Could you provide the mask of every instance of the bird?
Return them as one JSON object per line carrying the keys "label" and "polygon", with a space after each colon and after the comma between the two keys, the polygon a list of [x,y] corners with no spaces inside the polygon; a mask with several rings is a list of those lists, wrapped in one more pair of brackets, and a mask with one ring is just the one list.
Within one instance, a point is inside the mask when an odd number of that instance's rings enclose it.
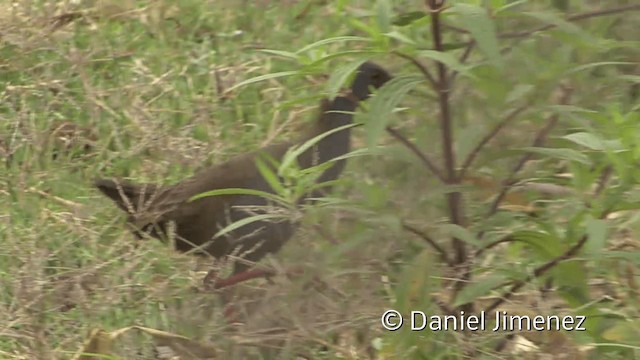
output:
{"label": "bird", "polygon": [[[289,149],[333,129],[352,124],[353,114],[361,101],[367,100],[371,95],[371,90],[379,88],[392,78],[382,66],[367,60],[358,67],[350,89],[331,100],[325,99],[320,101],[319,114],[311,127],[296,141],[276,143],[255,151],[238,155],[222,163],[205,168],[192,176],[173,185],[139,184],[116,178],[97,178],[93,185],[127,214],[127,225],[138,238],[143,239],[144,233],[164,241],[172,228],[175,249],[180,252],[190,252],[219,259],[235,254],[244,261],[234,261],[233,275],[247,270],[267,254],[277,252],[293,235],[297,226],[295,220],[275,222],[266,220],[252,222],[218,237],[216,235],[222,227],[252,215],[246,208],[268,206],[268,201],[262,196],[238,194],[203,197],[190,201],[192,197],[211,190],[231,188],[251,189],[274,193],[269,184],[261,174],[256,164],[257,158],[265,154],[279,161]],[[333,160],[349,152],[351,148],[350,127],[327,135],[301,154],[297,160],[300,168],[304,169]],[[346,160],[340,159],[322,173],[316,181],[322,183],[337,179],[344,170]],[[330,188],[323,188],[324,192],[314,191],[304,194],[299,202],[324,194]]]}

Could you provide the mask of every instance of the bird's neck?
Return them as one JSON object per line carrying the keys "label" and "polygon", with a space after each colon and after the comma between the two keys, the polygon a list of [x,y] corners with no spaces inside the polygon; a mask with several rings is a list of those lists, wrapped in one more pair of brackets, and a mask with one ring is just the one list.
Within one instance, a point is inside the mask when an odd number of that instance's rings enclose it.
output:
{"label": "bird's neck", "polygon": [[[353,121],[354,112],[358,106],[358,102],[356,98],[351,96],[339,96],[330,102],[328,106],[320,117],[320,120],[317,125],[317,133],[316,135],[339,127],[351,124]],[[343,131],[349,132],[349,130],[347,129]]]}

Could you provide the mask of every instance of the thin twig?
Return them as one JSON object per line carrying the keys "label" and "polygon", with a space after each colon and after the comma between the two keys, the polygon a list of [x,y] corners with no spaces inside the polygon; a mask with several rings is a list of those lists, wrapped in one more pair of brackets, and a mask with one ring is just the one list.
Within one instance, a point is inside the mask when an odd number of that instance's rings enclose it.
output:
{"label": "thin twig", "polygon": [[416,228],[410,225],[403,221],[401,226],[406,230],[421,238],[437,251],[439,253],[441,260],[448,264],[448,265],[453,266],[453,264],[449,258],[446,251],[432,238],[428,235]]}
{"label": "thin twig", "polygon": [[[620,13],[631,11],[640,11],[640,4],[634,4],[615,8],[591,11],[589,12],[580,13],[568,16],[565,20],[569,22],[578,21],[596,17],[605,16]],[[545,31],[557,27],[557,24],[545,24],[534,29],[517,32],[499,34],[498,37],[506,39],[511,38],[525,37],[540,31]]]}
{"label": "thin twig", "polygon": [[596,197],[601,194],[604,189],[606,188],[606,185],[611,176],[613,172],[613,168],[611,165],[607,165],[601,174],[598,180],[596,189],[595,190],[593,195]]}
{"label": "thin twig", "polygon": [[584,245],[589,237],[587,235],[583,235],[578,242],[564,253],[559,256],[540,266],[534,270],[533,274],[524,279],[517,282],[506,292],[501,297],[497,299],[487,308],[484,311],[488,313],[494,310],[503,303],[510,298],[520,289],[525,285],[533,280],[533,279],[538,278],[563,261],[567,260],[575,256]]}
{"label": "thin twig", "polygon": [[442,174],[441,170],[437,168],[435,164],[431,161],[427,155],[423,152],[413,143],[401,134],[395,129],[391,127],[386,127],[386,131],[394,137],[399,141],[417,156],[425,165],[438,179],[444,183],[446,183],[446,180]]}
{"label": "thin twig", "polygon": [[[568,16],[564,21],[572,22],[579,21],[591,18],[610,15],[630,11],[636,11],[640,10],[640,5],[636,4],[609,9],[597,10],[588,12],[580,13]],[[538,32],[549,30],[558,26],[555,24],[546,24],[533,29],[523,31],[499,34],[496,36],[501,39],[509,39],[526,37]],[[467,44],[465,51],[461,57],[459,62],[464,63],[470,54],[476,43],[475,39],[471,39]],[[451,76],[451,81],[453,81],[458,74],[458,72],[454,72]],[[458,32],[465,29],[453,29]],[[451,25],[446,27],[451,28]]]}
{"label": "thin twig", "polygon": [[473,258],[477,258],[481,255],[486,251],[500,244],[515,241],[515,239],[511,236],[507,236],[505,237],[492,242],[477,250],[474,255]]}
{"label": "thin twig", "polygon": [[393,51],[392,53],[409,61],[420,70],[425,77],[430,83],[435,90],[437,86],[435,79],[426,66],[417,59],[413,57],[408,54],[398,51]]}
{"label": "thin twig", "polygon": [[[475,41],[471,40],[467,45],[464,52],[463,53],[460,57],[459,62],[462,64],[464,64],[468,58],[470,56],[471,52],[475,46]],[[459,72],[454,70],[450,76],[450,83],[453,83]]]}
{"label": "thin twig", "polygon": [[488,133],[476,146],[470,153],[465,160],[461,168],[459,175],[460,178],[463,179],[468,169],[484,146],[492,139],[507,125],[511,122],[521,113],[531,105],[529,104],[525,104],[513,110]]}
{"label": "thin twig", "polygon": [[[510,175],[503,183],[502,189],[498,195],[494,200],[486,216],[486,218],[493,216],[496,212],[508,192],[516,182],[516,175],[533,156],[533,153],[527,152],[513,168]],[[557,124],[560,118],[558,113],[554,113],[549,119],[546,124],[538,133],[531,146],[534,147],[538,147],[542,146],[551,131]],[[562,105],[566,105],[569,101],[572,91],[572,89],[566,87],[561,90],[563,91],[559,103]],[[477,236],[481,239],[483,232]]]}

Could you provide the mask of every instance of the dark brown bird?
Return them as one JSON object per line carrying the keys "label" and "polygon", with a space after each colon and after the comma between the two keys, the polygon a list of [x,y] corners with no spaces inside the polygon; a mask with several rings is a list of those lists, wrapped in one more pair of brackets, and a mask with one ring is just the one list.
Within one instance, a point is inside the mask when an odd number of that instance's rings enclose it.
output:
{"label": "dark brown bird", "polygon": [[[271,145],[254,152],[239,155],[225,162],[208,168],[183,181],[171,186],[162,186],[151,184],[133,184],[122,180],[100,179],[95,181],[95,186],[129,215],[127,222],[137,236],[142,239],[142,231],[160,239],[166,239],[168,224],[174,223],[176,250],[183,252],[192,251],[198,254],[219,258],[233,254],[251,262],[256,262],[269,253],[277,252],[292,235],[296,227],[294,221],[284,222],[257,221],[238,228],[224,236],[214,237],[219,230],[229,224],[249,216],[247,207],[267,206],[267,202],[263,197],[246,195],[226,195],[206,197],[189,202],[190,198],[204,192],[218,189],[235,188],[254,189],[274,193],[256,167],[256,156],[265,152],[275,159],[280,160],[289,148],[328,131],[351,123],[359,101],[366,100],[370,95],[371,88],[379,88],[391,77],[382,67],[370,62],[364,62],[358,69],[349,94],[336,97],[333,101],[323,100],[320,107],[320,114],[310,131],[297,142],[288,142]],[[328,135],[298,157],[299,166],[303,169],[332,160],[350,151],[350,130],[346,129]],[[337,179],[344,169],[345,160],[338,160],[318,178],[318,183]],[[234,273],[246,270],[247,264],[237,261],[234,265]],[[306,198],[319,195],[311,192]]]}

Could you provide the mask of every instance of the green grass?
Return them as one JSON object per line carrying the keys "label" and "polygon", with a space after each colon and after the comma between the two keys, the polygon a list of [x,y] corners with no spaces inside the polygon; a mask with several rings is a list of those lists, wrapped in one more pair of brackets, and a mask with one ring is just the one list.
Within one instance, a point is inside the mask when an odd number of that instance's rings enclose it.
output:
{"label": "green grass", "polygon": [[[311,208],[301,228],[279,254],[262,262],[279,269],[303,268],[299,277],[276,276],[271,283],[256,279],[224,293],[203,292],[201,279],[212,263],[177,253],[159,241],[137,241],[123,226],[125,215],[91,186],[95,177],[118,176],[141,182],[175,183],[203,167],[293,136],[315,118],[317,101],[329,93],[330,74],[350,60],[364,55],[354,50],[378,50],[374,58],[397,75],[419,73],[412,65],[389,52],[396,49],[420,58],[435,73],[435,62],[415,54],[431,46],[432,31],[426,17],[396,31],[418,42],[410,46],[382,31],[386,17],[369,0],[303,1],[193,0],[53,2],[23,0],[14,7],[0,3],[0,155],[0,325],[0,359],[71,359],[95,328],[109,332],[135,325],[171,332],[215,348],[218,358],[325,359],[461,358],[469,346],[491,359],[519,355],[495,350],[501,334],[481,336],[436,332],[383,332],[379,317],[388,307],[439,314],[446,310],[433,299],[452,306],[451,283],[460,274],[443,264],[426,242],[402,229],[402,219],[424,230],[450,253],[449,239],[460,234],[451,229],[445,196],[454,190],[464,192],[469,233],[487,232],[483,245],[508,234],[529,233],[531,238],[494,247],[475,260],[470,296],[479,310],[511,284],[482,289],[492,277],[514,282],[577,241],[595,210],[585,207],[589,192],[605,165],[614,164],[615,171],[601,201],[635,208],[638,172],[624,170],[638,158],[636,98],[619,76],[632,74],[637,64],[598,66],[572,72],[580,65],[637,59],[637,40],[627,18],[618,23],[607,17],[590,20],[589,34],[554,31],[502,43],[506,65],[498,70],[487,63],[483,52],[471,52],[468,74],[459,75],[451,93],[456,135],[454,146],[461,160],[506,113],[528,99],[532,104],[522,117],[482,151],[469,175],[489,178],[489,189],[465,183],[455,187],[439,182],[412,153],[389,136],[376,140],[389,146],[372,149],[373,155],[352,158],[330,205]],[[607,220],[607,245],[560,264],[551,272],[559,289],[549,301],[537,291],[546,279],[540,276],[504,306],[510,311],[586,312],[593,318],[589,333],[531,335],[541,352],[600,355],[619,360],[637,352],[637,304],[637,217],[629,212]],[[572,108],[566,108],[547,146],[570,147],[562,135],[587,130],[604,138],[622,141],[624,151],[606,153],[573,146],[596,165],[590,167],[562,158],[538,156],[519,175],[520,182],[555,181],[576,191],[574,196],[543,200],[536,218],[507,210],[485,219],[495,189],[554,110],[560,82],[573,86]],[[442,167],[438,95],[426,83],[401,101],[404,109],[388,118]],[[115,359],[151,359],[164,340],[131,330],[113,342]],[[69,148],[49,134],[51,127],[69,121],[85,129]],[[500,32],[540,25],[520,15],[518,6],[513,13],[501,13]],[[334,41],[298,54],[297,62],[286,56],[320,40],[342,36],[362,36],[369,40]],[[424,11],[423,1],[392,1],[394,12]],[[300,69],[299,74],[233,87],[257,76]],[[581,303],[582,286],[591,280],[604,280],[607,288],[590,287],[589,304]],[[532,1],[521,4],[527,10],[557,11],[556,4]],[[599,346],[603,353],[579,350],[578,346],[618,342],[631,348]],[[229,303],[245,325],[231,325],[222,314]],[[469,40],[453,29],[448,29],[447,46]],[[366,129],[358,128],[353,142],[359,148],[366,147]],[[447,13],[447,23],[464,28],[457,15]],[[591,5],[574,2],[572,12],[592,10]],[[557,180],[557,173],[570,173],[572,178]],[[460,56],[464,48],[458,45],[450,53]],[[493,7],[507,6],[505,1],[491,1]],[[92,144],[87,152],[81,145],[85,139]],[[598,301],[605,293],[616,301]],[[543,232],[548,243],[535,243]],[[618,249],[614,242],[631,239]],[[376,1],[380,9],[388,2]]]}
{"label": "green grass", "polygon": [[[313,300],[313,295],[299,286],[283,283],[267,288],[254,281],[256,294],[239,296],[238,304],[248,303],[253,319],[234,338],[221,314],[219,295],[194,291],[202,275],[192,273],[197,267],[193,258],[175,253],[167,246],[156,241],[139,243],[122,227],[123,215],[90,186],[95,176],[124,176],[140,181],[176,182],[201,167],[262,146],[265,139],[287,139],[314,116],[317,97],[324,92],[323,78],[294,77],[272,80],[220,94],[238,82],[257,75],[297,69],[297,64],[274,60],[256,49],[269,48],[293,51],[323,38],[351,33],[334,9],[321,2],[311,3],[303,19],[295,20],[307,5],[294,3],[289,6],[257,5],[252,1],[188,1],[144,2],[108,1],[89,7],[36,4],[18,3],[17,12],[2,23],[1,69],[2,97],[0,112],[4,146],[13,154],[5,166],[0,207],[6,210],[1,218],[0,275],[3,281],[0,289],[2,329],[0,339],[0,358],[70,358],[93,327],[110,331],[136,324],[166,330],[214,345],[232,357],[257,356],[267,350],[240,345],[243,338],[284,349],[275,351],[287,357],[301,350],[313,353],[332,341],[321,328],[335,328],[333,335],[344,333],[346,309],[356,310],[354,323],[368,324],[374,308],[357,309],[358,298]],[[362,286],[376,280],[372,274],[340,274],[355,270],[336,253],[324,254],[332,246],[307,226],[283,254],[287,266],[299,264],[328,277],[340,289],[354,276]],[[80,148],[51,159],[56,144],[47,135],[53,121],[69,121],[92,130],[97,140],[91,152],[85,155]],[[126,334],[113,348],[123,358],[151,359],[150,337]],[[77,10],[87,11],[83,17],[52,30],[53,16]],[[337,238],[336,221],[328,212],[317,215]],[[279,331],[269,337],[260,333],[281,323]],[[311,331],[295,332],[303,327],[316,327],[314,323],[323,325]],[[340,45],[330,45],[322,51],[338,50]],[[255,314],[269,309],[264,320]],[[327,349],[324,356],[333,357],[335,350]],[[363,349],[369,345],[367,339],[359,346]],[[323,267],[336,266],[325,274]]]}

